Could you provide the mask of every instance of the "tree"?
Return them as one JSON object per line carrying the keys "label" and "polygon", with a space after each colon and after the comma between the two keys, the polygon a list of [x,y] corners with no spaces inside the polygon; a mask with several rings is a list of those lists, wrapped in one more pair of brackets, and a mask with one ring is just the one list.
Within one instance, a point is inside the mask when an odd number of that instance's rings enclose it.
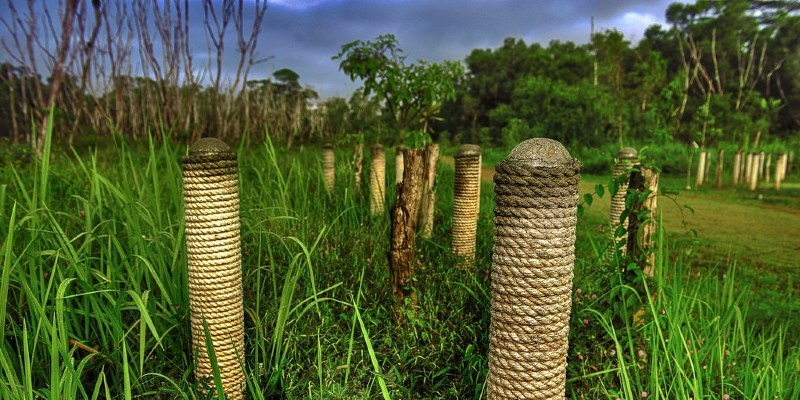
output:
{"label": "tree", "polygon": [[398,42],[393,34],[379,35],[374,41],[365,41],[357,40],[343,45],[339,53],[331,59],[340,60],[340,69],[353,80],[360,79],[364,81],[364,94],[368,96],[373,93],[382,100],[402,140],[409,129],[420,127],[426,132],[431,121],[437,117],[444,101],[453,99],[455,95],[455,82],[463,73],[463,69],[459,63],[451,61],[440,63],[429,63],[421,60],[414,64],[405,65],[406,56],[398,46]]}

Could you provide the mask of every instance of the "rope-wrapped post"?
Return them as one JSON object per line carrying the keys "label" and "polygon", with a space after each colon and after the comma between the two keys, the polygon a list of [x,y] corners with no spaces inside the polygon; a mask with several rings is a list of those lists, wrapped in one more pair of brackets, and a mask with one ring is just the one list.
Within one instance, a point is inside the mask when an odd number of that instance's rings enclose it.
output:
{"label": "rope-wrapped post", "polygon": [[774,154],[770,153],[767,156],[766,163],[765,161],[764,177],[765,183],[770,183],[771,179],[771,174],[770,172],[772,168],[772,161],[773,155]]}
{"label": "rope-wrapped post", "polygon": [[782,179],[783,181],[783,176],[785,168],[784,166],[786,162],[785,154],[781,154],[779,153],[776,157],[776,163],[774,176],[774,180],[773,185],[775,191],[780,190]]}
{"label": "rope-wrapped post", "polygon": [[479,210],[481,167],[481,151],[479,146],[466,144],[460,147],[455,159],[455,171],[452,236],[453,240],[453,251],[459,257],[456,266],[463,269],[472,265],[475,256],[477,225]]}
{"label": "rope-wrapped post", "polygon": [[742,172],[742,167],[741,169],[742,161],[742,150],[738,150],[734,158],[734,162],[732,180],[733,185],[738,185]]}
{"label": "rope-wrapped post", "polygon": [[718,152],[716,168],[716,188],[722,188],[723,179],[724,157],[724,150],[720,148]]}
{"label": "rope-wrapped post", "polygon": [[239,210],[238,169],[236,156],[226,144],[216,139],[206,138],[199,140],[192,145],[187,156],[183,158],[183,187],[185,210],[187,256],[188,260],[188,290],[190,305],[193,349],[196,357],[196,376],[199,381],[212,378],[213,372],[206,345],[205,325],[208,331],[218,365],[224,392],[229,399],[242,399],[245,385],[243,370],[244,338],[244,321]]}
{"label": "rope-wrapped post", "polygon": [[[617,248],[619,243],[627,243],[627,235],[628,217],[621,221],[621,217],[626,208],[625,201],[631,169],[638,161],[638,153],[634,148],[628,147],[624,147],[619,150],[616,157],[615,168],[613,172],[612,177],[616,185],[616,190],[613,194],[610,207],[609,221],[610,225],[609,234],[611,241]],[[616,232],[620,226],[626,228],[626,233],[618,237]],[[625,251],[624,246],[619,249],[624,255]]]}
{"label": "rope-wrapped post", "polygon": [[403,179],[404,169],[404,157],[403,153],[406,147],[402,145],[395,148],[395,184],[402,183]]}
{"label": "rope-wrapped post", "polygon": [[383,146],[379,144],[374,144],[371,148],[370,183],[370,210],[373,215],[380,214],[384,212],[385,192],[385,154]]}
{"label": "rope-wrapped post", "polygon": [[743,178],[745,184],[749,184],[752,172],[753,164],[753,152],[746,154],[745,170]]}
{"label": "rope-wrapped post", "polygon": [[495,184],[495,233],[493,255],[491,314],[487,389],[488,399],[563,399],[565,394],[567,343],[569,327],[577,216],[577,208],[580,162],[574,159],[560,143],[549,139],[537,138],[522,142],[496,167]]}
{"label": "rope-wrapped post", "polygon": [[331,143],[327,143],[323,149],[323,166],[326,190],[330,191],[334,188],[335,180],[335,155],[333,146]]}

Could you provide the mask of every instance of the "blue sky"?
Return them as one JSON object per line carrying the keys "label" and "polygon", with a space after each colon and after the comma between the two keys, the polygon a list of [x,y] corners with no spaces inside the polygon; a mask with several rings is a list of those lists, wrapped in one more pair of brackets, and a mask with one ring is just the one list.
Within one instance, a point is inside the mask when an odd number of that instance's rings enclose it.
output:
{"label": "blue sky", "polygon": [[[655,23],[664,24],[664,16],[667,6],[676,0],[270,0],[255,58],[269,58],[266,62],[256,65],[251,72],[250,79],[269,77],[276,69],[289,68],[297,72],[303,84],[311,86],[325,98],[333,95],[348,96],[361,84],[351,82],[338,68],[338,63],[330,58],[346,43],[357,39],[368,40],[385,33],[393,33],[411,61],[422,59],[437,62],[445,59],[462,60],[473,48],[496,48],[508,37],[523,38],[527,43],[536,42],[546,44],[552,40],[586,43],[590,35],[590,18],[594,16],[596,30],[615,28],[624,33],[626,38],[636,44],[646,28]],[[191,43],[198,65],[208,60],[209,50],[204,36],[202,7],[199,0],[190,0]],[[228,45],[230,50],[223,70],[235,69],[237,58],[231,33]],[[0,16],[7,17],[8,10],[6,2],[2,1]],[[0,47],[0,61],[5,61],[9,55]],[[0,27],[0,38],[8,38],[4,28]],[[46,3],[57,4],[58,0],[40,0]]]}

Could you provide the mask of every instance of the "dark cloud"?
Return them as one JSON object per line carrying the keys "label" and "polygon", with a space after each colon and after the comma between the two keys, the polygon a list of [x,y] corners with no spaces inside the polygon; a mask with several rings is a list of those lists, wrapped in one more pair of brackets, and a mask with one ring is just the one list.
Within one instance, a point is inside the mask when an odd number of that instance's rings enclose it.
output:
{"label": "dark cloud", "polygon": [[[346,43],[357,39],[368,40],[384,33],[394,33],[411,61],[421,59],[437,62],[445,59],[462,60],[473,48],[495,48],[507,37],[523,38],[527,43],[536,42],[546,44],[553,40],[587,43],[590,33],[590,18],[594,16],[597,31],[614,27],[623,32],[628,39],[635,43],[650,24],[663,22],[664,13],[671,0],[270,0],[256,56],[268,60],[253,67],[250,79],[262,79],[282,68],[291,68],[299,74],[303,83],[312,86],[324,97],[336,95],[347,96],[361,84],[349,80],[338,68],[338,63],[330,58]],[[193,1],[190,13],[191,45],[194,50],[194,69],[207,69],[210,62],[215,62],[215,51],[209,48],[204,27],[202,5]],[[226,57],[223,63],[223,72],[232,74],[238,63],[234,33],[231,28],[226,39]],[[132,58],[134,72],[141,71],[136,51]],[[0,16],[8,15],[7,5],[0,1]],[[8,54],[0,48],[0,62],[8,58]],[[248,15],[244,26],[252,26],[252,15]],[[43,4],[57,4],[59,0],[42,0]],[[8,33],[0,32],[0,37],[7,39]]]}
{"label": "dark cloud", "polygon": [[421,59],[436,61],[447,59],[462,60],[473,48],[493,48],[502,44],[503,39],[510,37],[522,38],[527,42],[548,43],[553,40],[587,43],[590,33],[590,18],[594,16],[597,30],[616,28],[634,42],[642,37],[644,29],[652,23],[663,23],[664,13],[671,0],[407,0],[341,0],[287,1],[272,1],[266,17],[266,25],[259,52],[274,57],[254,73],[268,75],[273,70],[285,67],[291,68],[299,73],[302,81],[315,87],[323,96],[338,95],[347,96],[360,84],[351,82],[338,68],[338,63],[329,58],[337,53],[341,45],[356,39],[371,39],[382,33],[395,34],[410,60]]}

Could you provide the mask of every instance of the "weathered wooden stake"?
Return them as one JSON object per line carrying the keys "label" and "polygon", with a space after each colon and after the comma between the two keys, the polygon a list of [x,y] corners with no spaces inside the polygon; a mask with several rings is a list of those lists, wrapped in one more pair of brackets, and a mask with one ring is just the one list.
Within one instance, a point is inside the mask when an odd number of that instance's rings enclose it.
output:
{"label": "weathered wooden stake", "polygon": [[186,242],[188,265],[188,287],[193,349],[196,359],[195,375],[199,381],[212,385],[213,372],[206,341],[206,329],[215,355],[225,395],[230,399],[242,399],[246,381],[242,370],[244,350],[244,320],[239,209],[238,169],[236,156],[226,144],[216,139],[205,138],[199,140],[192,145],[187,156],[183,158],[183,191],[185,208]]}
{"label": "weathered wooden stake", "polygon": [[424,169],[422,193],[422,203],[419,218],[419,232],[422,237],[426,238],[430,238],[432,233],[434,221],[435,195],[434,186],[439,157],[439,145],[435,143],[429,143],[426,147],[424,153]]}
{"label": "weathered wooden stake", "polygon": [[422,179],[423,175],[422,156],[422,150],[416,149],[405,149],[404,154],[404,175],[402,183],[397,184],[396,201],[391,210],[391,232],[389,258],[392,291],[397,301],[397,307],[395,311],[395,319],[399,321],[407,298],[412,306],[416,305],[416,295],[413,288],[414,264],[414,252],[416,237],[416,228],[422,195]]}
{"label": "weathered wooden stake", "polygon": [[742,172],[742,150],[738,150],[735,155],[734,162],[732,181],[733,184],[736,185],[739,183]]}
{"label": "weathered wooden stake", "polygon": [[325,180],[326,190],[330,191],[334,188],[335,180],[335,158],[334,149],[332,144],[329,143],[324,146],[323,151],[323,167]]}
{"label": "weathered wooden stake", "polygon": [[701,150],[699,156],[697,169],[696,180],[696,188],[699,188],[704,183],[704,179],[706,168],[706,163],[707,153],[705,150]]}
{"label": "weathered wooden stake", "polygon": [[455,170],[452,238],[453,251],[458,257],[457,268],[465,269],[473,265],[475,255],[477,224],[479,209],[481,169],[481,155],[479,146],[466,144],[461,146],[455,158]]}
{"label": "weathered wooden stake", "polygon": [[644,216],[643,220],[636,218],[631,218],[629,222],[629,234],[627,244],[629,255],[639,261],[639,266],[647,277],[653,277],[655,268],[655,255],[653,243],[653,237],[657,231],[656,218],[659,175],[651,169],[638,166],[633,169],[630,182],[631,187],[636,189],[639,194],[647,192],[647,197],[631,205],[632,215]]}
{"label": "weathered wooden stake", "polygon": [[395,183],[396,184],[402,183],[404,171],[404,158],[403,154],[405,147],[403,146],[397,146],[395,149],[395,173],[396,171],[395,178],[396,178]]}
{"label": "weathered wooden stake", "polygon": [[571,306],[580,162],[574,159],[560,143],[548,139],[536,138],[520,143],[495,169],[495,230],[491,290],[492,294],[487,389],[487,399],[563,399],[565,394],[567,344]]}
{"label": "weathered wooden stake", "polygon": [[379,144],[374,144],[371,148],[370,181],[370,210],[373,215],[381,214],[384,212],[385,192],[385,154],[383,146]]}
{"label": "weathered wooden stake", "polygon": [[753,154],[752,161],[749,183],[749,191],[754,191],[758,188],[759,158],[759,154]]}
{"label": "weathered wooden stake", "polygon": [[361,143],[356,143],[354,146],[354,157],[353,161],[354,171],[354,182],[356,190],[359,190],[361,186],[362,173],[363,169],[364,149],[364,145]]}

